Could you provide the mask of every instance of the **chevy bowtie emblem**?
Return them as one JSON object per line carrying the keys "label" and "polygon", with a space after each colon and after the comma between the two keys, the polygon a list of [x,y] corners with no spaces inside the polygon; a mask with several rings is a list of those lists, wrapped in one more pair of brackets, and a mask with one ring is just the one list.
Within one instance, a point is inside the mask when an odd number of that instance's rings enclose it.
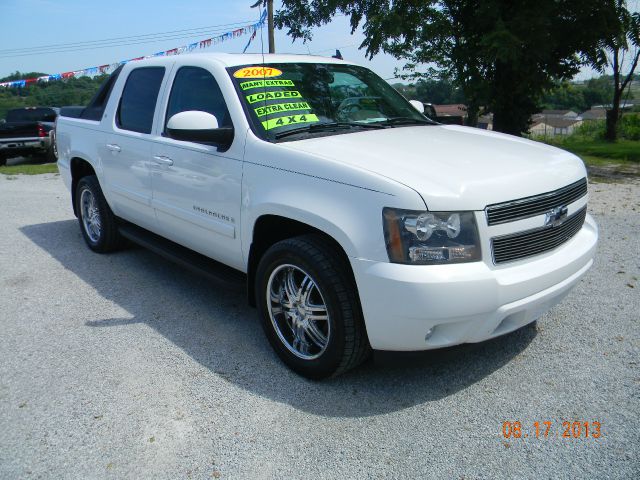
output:
{"label": "chevy bowtie emblem", "polygon": [[568,209],[567,206],[560,206],[553,209],[546,213],[544,225],[554,227],[561,225],[567,217],[568,213]]}

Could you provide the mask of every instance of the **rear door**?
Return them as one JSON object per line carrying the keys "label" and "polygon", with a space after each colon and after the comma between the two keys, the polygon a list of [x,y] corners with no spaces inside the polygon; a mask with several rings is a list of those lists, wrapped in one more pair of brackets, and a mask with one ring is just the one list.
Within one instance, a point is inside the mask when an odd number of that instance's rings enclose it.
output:
{"label": "rear door", "polygon": [[154,66],[136,68],[132,70],[127,78],[118,103],[113,126],[112,133],[108,134],[106,143],[101,146],[104,172],[107,180],[112,208],[117,215],[142,227],[153,230],[156,225],[154,212],[151,205],[152,193],[150,169],[150,163],[152,155],[152,133],[154,116],[158,97],[166,72],[165,67]]}
{"label": "rear door", "polygon": [[228,75],[223,69],[218,72],[195,66],[184,66],[177,69],[170,83],[170,90],[164,115],[160,115],[161,121],[158,137],[153,149],[154,163],[152,167],[153,201],[161,235],[210,257],[239,269],[244,268],[238,231],[240,220],[242,158],[246,133],[236,130],[233,143],[227,151],[221,151],[214,146],[171,139],[166,134],[166,124],[171,116],[184,111],[201,111],[213,114],[217,119],[220,126],[233,126],[227,104],[215,75]]}

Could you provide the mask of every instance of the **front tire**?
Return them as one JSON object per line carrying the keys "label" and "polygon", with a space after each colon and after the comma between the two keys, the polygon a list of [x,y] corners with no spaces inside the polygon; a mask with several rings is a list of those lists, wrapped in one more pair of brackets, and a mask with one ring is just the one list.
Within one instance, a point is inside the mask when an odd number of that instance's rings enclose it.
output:
{"label": "front tire", "polygon": [[0,166],[5,166],[7,162],[7,157],[3,156],[0,156]]}
{"label": "front tire", "polygon": [[86,176],[79,180],[76,190],[76,209],[81,230],[85,241],[91,250],[100,253],[106,253],[117,249],[121,244],[121,239],[118,229],[116,218],[105,199],[96,176]]}
{"label": "front tire", "polygon": [[288,367],[307,378],[319,379],[340,374],[362,363],[368,356],[370,350],[354,280],[340,254],[328,241],[317,235],[307,235],[277,242],[264,255],[259,264],[256,274],[256,301],[265,333],[270,343],[278,355]]}

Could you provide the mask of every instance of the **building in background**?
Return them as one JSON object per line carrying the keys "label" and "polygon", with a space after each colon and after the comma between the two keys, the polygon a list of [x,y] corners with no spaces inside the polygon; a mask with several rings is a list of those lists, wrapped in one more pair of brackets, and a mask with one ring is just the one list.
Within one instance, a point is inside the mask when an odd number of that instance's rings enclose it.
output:
{"label": "building in background", "polygon": [[606,109],[602,107],[598,108],[592,108],[584,112],[580,116],[582,117],[583,121],[606,120]]}
{"label": "building in background", "polygon": [[537,116],[537,118],[532,119],[532,123],[530,129],[530,135],[534,137],[550,137],[571,135],[575,129],[583,123],[581,117],[577,116],[574,118],[565,118],[561,116]]}
{"label": "building in background", "polygon": [[576,118],[580,115],[576,112],[571,110],[558,110],[548,109],[542,111],[539,115],[547,117],[570,118]]}

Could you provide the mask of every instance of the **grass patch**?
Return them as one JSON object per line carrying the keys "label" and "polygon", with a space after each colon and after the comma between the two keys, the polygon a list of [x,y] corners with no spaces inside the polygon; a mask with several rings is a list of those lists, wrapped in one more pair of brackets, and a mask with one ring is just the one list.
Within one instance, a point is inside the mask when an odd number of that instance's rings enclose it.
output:
{"label": "grass patch", "polygon": [[34,175],[50,173],[58,173],[57,163],[35,164],[24,163],[26,164],[22,164],[7,166],[0,166],[0,174],[9,175],[18,175],[22,174],[27,175]]}
{"label": "grass patch", "polygon": [[584,161],[586,165],[593,166],[598,166],[602,167],[609,166],[613,164],[620,164],[620,162],[607,158],[600,157],[587,155],[577,155]]}
{"label": "grass patch", "polygon": [[597,159],[604,161],[619,163],[640,163],[640,141],[620,140],[616,143],[612,143],[596,140],[578,142],[567,139],[554,145],[569,151],[586,159],[592,160]]}
{"label": "grass patch", "polygon": [[640,141],[630,140],[619,140],[614,143],[610,143],[603,140],[595,139],[590,139],[572,136],[564,138],[545,139],[537,138],[534,139],[565,150],[580,156],[586,162],[601,164],[604,163],[612,163],[636,165],[640,164]]}
{"label": "grass patch", "polygon": [[624,113],[618,125],[618,141],[611,143],[604,140],[606,124],[605,120],[593,121],[586,121],[579,125],[570,136],[562,137],[554,137],[545,139],[537,138],[536,139],[571,152],[583,158],[586,164],[601,166],[605,164],[611,165],[616,164],[636,171],[640,164],[640,115],[636,113]]}
{"label": "grass patch", "polygon": [[603,140],[578,136],[562,138],[547,139],[545,143],[564,149],[580,157],[585,163],[591,180],[599,182],[617,182],[640,177],[640,141],[623,139],[611,144]]}

